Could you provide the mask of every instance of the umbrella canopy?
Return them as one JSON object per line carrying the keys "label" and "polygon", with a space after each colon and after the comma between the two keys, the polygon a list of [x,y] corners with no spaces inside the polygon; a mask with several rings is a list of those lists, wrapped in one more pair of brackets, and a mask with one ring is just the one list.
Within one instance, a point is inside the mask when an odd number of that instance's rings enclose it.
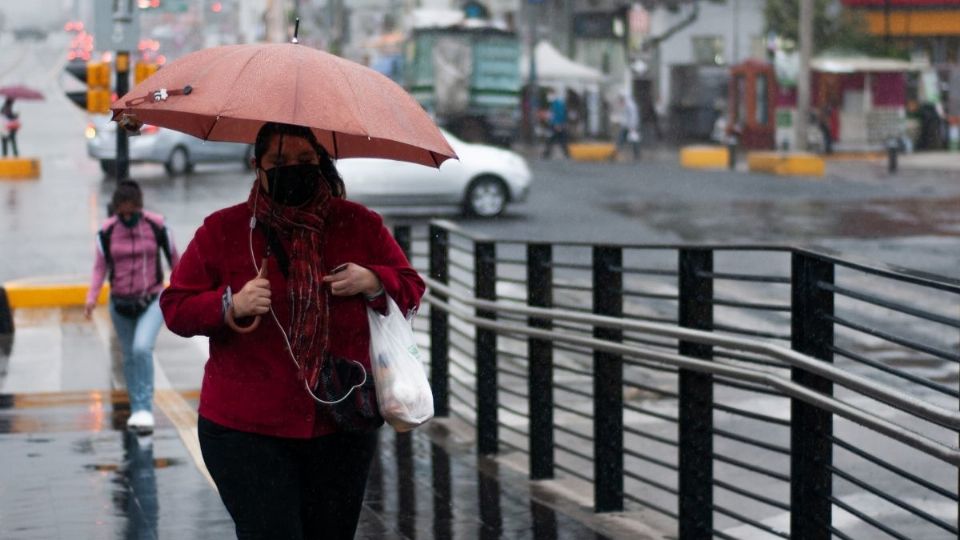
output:
{"label": "umbrella canopy", "polygon": [[334,158],[375,157],[405,161],[438,167],[446,159],[457,156],[422,107],[397,84],[373,70],[330,54],[298,44],[248,44],[218,47],[197,51],[172,62],[112,104],[113,120],[132,116],[138,121],[187,133],[206,140],[253,143],[260,128],[268,121],[309,127]]}
{"label": "umbrella canopy", "polygon": [[39,91],[20,85],[15,85],[13,86],[7,86],[0,88],[0,96],[2,96],[13,99],[30,100],[44,100],[44,95]]}

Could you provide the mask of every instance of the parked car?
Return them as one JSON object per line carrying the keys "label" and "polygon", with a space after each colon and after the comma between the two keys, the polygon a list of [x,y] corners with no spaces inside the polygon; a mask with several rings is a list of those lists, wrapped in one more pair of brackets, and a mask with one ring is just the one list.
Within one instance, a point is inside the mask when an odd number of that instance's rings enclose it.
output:
{"label": "parked car", "polygon": [[456,206],[469,215],[488,218],[500,215],[510,203],[523,202],[527,198],[531,181],[531,172],[525,159],[517,153],[488,145],[467,143],[442,130],[460,160],[446,160],[439,169],[404,162],[367,158],[342,159],[337,162],[337,167],[344,180],[349,198],[373,207]]}
{"label": "parked car", "polygon": [[[252,145],[234,143],[206,141],[177,131],[149,125],[145,125],[138,136],[129,137],[129,156],[131,164],[140,163],[162,163],[169,175],[181,175],[191,172],[196,164],[202,163],[233,162],[249,167],[249,161],[253,154]],[[86,131],[88,156],[100,161],[101,169],[107,174],[112,174],[115,166],[116,150],[116,125],[107,115],[98,115],[93,117]]]}

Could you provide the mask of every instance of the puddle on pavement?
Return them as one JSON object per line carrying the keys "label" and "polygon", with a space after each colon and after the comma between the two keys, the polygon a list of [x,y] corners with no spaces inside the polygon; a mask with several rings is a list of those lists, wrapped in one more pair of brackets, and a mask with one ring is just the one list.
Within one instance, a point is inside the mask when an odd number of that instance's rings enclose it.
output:
{"label": "puddle on pavement", "polygon": [[882,199],[866,201],[801,200],[712,202],[701,204],[662,203],[643,201],[624,201],[611,204],[607,208],[622,215],[639,219],[655,227],[675,233],[684,241],[769,241],[818,239],[823,237],[842,238],[865,238],[911,236],[960,236],[960,197],[949,198],[899,199]]}

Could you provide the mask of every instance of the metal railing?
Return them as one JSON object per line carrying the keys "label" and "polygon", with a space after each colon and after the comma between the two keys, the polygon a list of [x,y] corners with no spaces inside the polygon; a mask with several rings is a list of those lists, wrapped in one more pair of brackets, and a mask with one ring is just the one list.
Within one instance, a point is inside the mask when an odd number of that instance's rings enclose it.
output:
{"label": "metal railing", "polygon": [[455,416],[476,428],[478,453],[526,453],[531,479],[566,477],[591,485],[596,511],[645,510],[658,527],[674,528],[682,538],[734,538],[762,532],[772,536],[806,538],[888,536],[957,535],[958,401],[957,367],[960,363],[960,281],[855,261],[836,254],[776,246],[676,246],[496,241],[469,233],[448,222],[435,221],[426,235],[415,236],[408,226],[394,229],[416,266],[429,275],[424,317],[417,319],[422,347],[430,352],[429,369],[437,416]]}

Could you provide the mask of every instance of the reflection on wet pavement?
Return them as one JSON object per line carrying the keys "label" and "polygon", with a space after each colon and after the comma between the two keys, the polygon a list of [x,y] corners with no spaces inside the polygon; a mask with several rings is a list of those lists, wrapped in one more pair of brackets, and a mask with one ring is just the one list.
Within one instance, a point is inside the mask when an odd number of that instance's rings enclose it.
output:
{"label": "reflection on wet pavement", "polygon": [[[179,540],[233,538],[233,525],[217,494],[196,467],[169,418],[156,410],[157,428],[153,436],[137,436],[123,430],[130,409],[123,391],[0,395],[0,539],[118,538],[137,539],[175,538]],[[477,457],[469,448],[446,441],[437,428],[399,435],[386,428],[380,431],[380,450],[373,464],[357,539],[523,539],[544,540],[605,538],[576,520],[534,500],[524,488],[521,474],[498,468],[496,461]]]}
{"label": "reflection on wet pavement", "polygon": [[609,209],[626,216],[640,217],[652,226],[675,233],[685,241],[781,241],[818,240],[825,237],[842,238],[866,238],[912,236],[960,236],[960,197],[932,198],[881,199],[866,201],[820,199],[810,200],[756,200],[712,201],[704,203],[666,203],[642,201],[624,201],[611,204]]}
{"label": "reflection on wet pavement", "polygon": [[114,538],[137,539],[177,538],[182,540],[232,537],[233,526],[217,495],[193,464],[177,433],[163,414],[157,413],[158,426],[153,436],[139,437],[122,430],[130,410],[123,392],[70,392],[57,394],[0,395],[0,524],[0,538],[23,539]]}
{"label": "reflection on wet pavement", "polygon": [[495,461],[483,458],[478,461],[476,454],[460,445],[443,442],[442,430],[432,429],[430,436],[424,428],[408,434],[394,434],[390,429],[382,429],[379,453],[372,466],[361,524],[357,537],[373,540],[383,538],[434,539],[438,540],[454,538],[555,540],[560,539],[602,539],[606,538],[570,517],[534,500],[526,490],[518,485],[523,483],[520,473],[499,468]]}

